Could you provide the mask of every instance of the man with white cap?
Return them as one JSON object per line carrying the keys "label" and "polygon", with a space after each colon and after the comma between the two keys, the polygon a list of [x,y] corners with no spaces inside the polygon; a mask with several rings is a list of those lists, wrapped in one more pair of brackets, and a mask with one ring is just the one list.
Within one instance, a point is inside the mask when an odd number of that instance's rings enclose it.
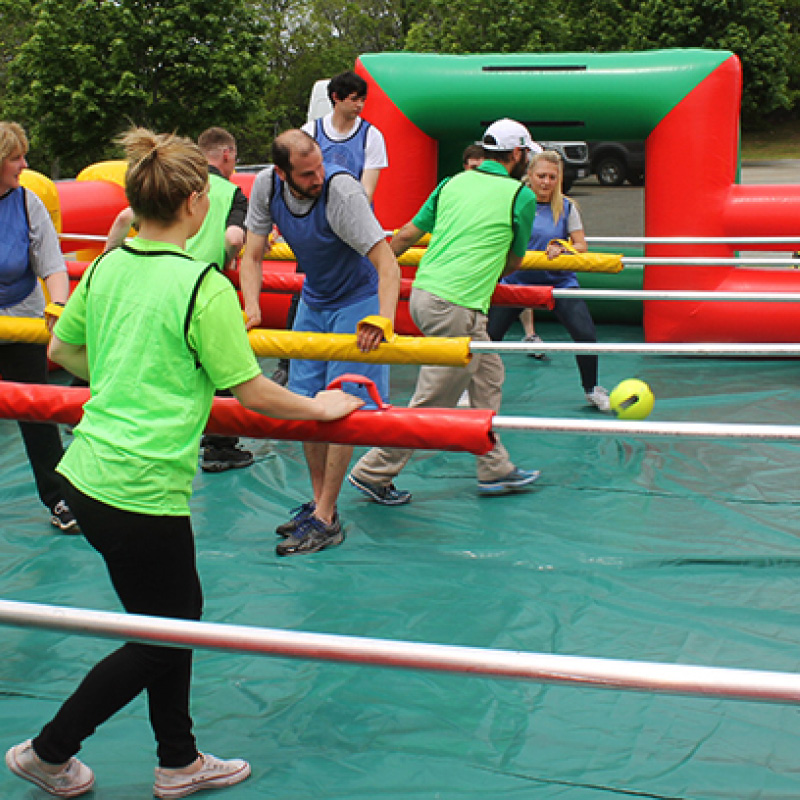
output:
{"label": "man with white cap", "polygon": [[[410,307],[412,318],[423,334],[434,336],[468,336],[477,341],[489,341],[486,326],[490,299],[500,276],[519,268],[529,240],[536,209],[535,194],[519,182],[526,170],[530,152],[538,149],[525,126],[511,119],[500,119],[488,127],[481,142],[486,158],[476,169],[462,172],[441,182],[415,216],[392,239],[391,248],[399,256],[429,231],[432,237],[420,264],[412,288]],[[466,368],[422,366],[410,407],[455,407],[461,392],[468,387],[472,407],[500,410],[505,367],[497,354],[476,354]],[[347,480],[373,501],[385,505],[400,505],[411,501],[411,492],[396,489],[393,481],[413,454],[413,449],[373,448],[358,461]],[[477,459],[478,494],[500,495],[526,488],[538,478],[539,472],[516,468],[499,439],[491,451]]]}

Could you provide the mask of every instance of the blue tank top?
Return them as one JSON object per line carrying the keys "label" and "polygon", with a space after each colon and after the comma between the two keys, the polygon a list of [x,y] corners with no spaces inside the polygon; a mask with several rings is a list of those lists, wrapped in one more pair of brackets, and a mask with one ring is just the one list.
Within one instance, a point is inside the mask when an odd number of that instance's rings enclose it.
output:
{"label": "blue tank top", "polygon": [[341,166],[327,169],[322,193],[307,213],[299,216],[292,213],[284,201],[284,183],[273,169],[270,208],[272,219],[293,251],[299,267],[306,275],[301,297],[313,310],[332,310],[350,305],[377,293],[378,279],[377,272],[367,257],[361,255],[337,236],[327,221],[327,205],[330,182],[342,173],[349,174]]}
{"label": "blue tank top", "polygon": [[370,124],[362,119],[354,132],[347,139],[338,141],[330,139],[325,133],[322,118],[316,120],[314,137],[321,149],[326,166],[342,166],[360,180],[364,169],[365,161],[366,139]]}
{"label": "blue tank top", "polygon": [[36,276],[30,268],[29,245],[29,227],[27,211],[25,204],[24,188],[20,187],[9,192],[0,199],[0,308],[7,308],[24,300],[36,287]]}
{"label": "blue tank top", "polygon": [[[557,222],[554,220],[552,210],[549,204],[537,204],[536,213],[532,233],[528,246],[528,250],[545,251],[549,242],[553,239],[569,240],[568,225],[568,219],[571,208],[571,202],[564,197],[562,213]],[[535,285],[547,285],[559,288],[577,288],[579,284],[574,272],[537,270],[518,270],[503,279],[503,283]]]}

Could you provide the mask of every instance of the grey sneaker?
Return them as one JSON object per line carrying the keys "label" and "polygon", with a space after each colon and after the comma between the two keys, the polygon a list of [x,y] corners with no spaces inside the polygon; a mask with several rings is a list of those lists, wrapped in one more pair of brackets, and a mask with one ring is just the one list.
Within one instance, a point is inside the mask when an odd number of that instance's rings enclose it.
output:
{"label": "grey sneaker", "polygon": [[276,546],[276,555],[281,556],[300,554],[311,554],[341,543],[344,539],[344,533],[338,513],[330,526],[311,514],[300,523],[294,532]]}
{"label": "grey sneaker", "polygon": [[539,470],[528,471],[515,467],[510,473],[503,478],[478,482],[478,494],[486,496],[494,496],[507,494],[525,489],[537,480],[541,474]]}
{"label": "grey sneaker", "polygon": [[348,477],[348,482],[363,494],[375,502],[379,504],[392,506],[405,504],[411,501],[413,495],[408,490],[397,490],[393,483],[383,486],[366,482],[356,478],[351,473]]}
{"label": "grey sneaker", "polygon": [[43,770],[43,763],[34,752],[31,739],[8,749],[5,758],[8,768],[16,775],[35,784],[45,791],[58,797],[70,798],[79,796],[89,791],[94,783],[94,775],[90,768],[74,757],[70,758],[59,771],[53,773]]}
{"label": "grey sneaker", "polygon": [[313,500],[302,504],[290,510],[291,516],[289,520],[277,526],[275,530],[277,535],[285,538],[291,536],[300,524],[306,519],[312,515],[316,507]]}
{"label": "grey sneaker", "polygon": [[[522,340],[524,343],[535,344],[543,343],[541,337],[536,334],[526,335]],[[527,354],[527,356],[539,360],[547,359],[547,354],[543,352],[531,352]]]}
{"label": "grey sneaker", "polygon": [[602,412],[610,412],[611,410],[609,395],[608,391],[603,386],[595,386],[592,391],[585,394],[588,402],[593,405]]}
{"label": "grey sneaker", "polygon": [[250,775],[251,769],[249,763],[241,759],[223,760],[209,754],[200,754],[203,761],[201,768],[193,773],[188,773],[183,769],[156,768],[153,794],[159,798],[182,798],[201,790],[233,786],[244,780]]}

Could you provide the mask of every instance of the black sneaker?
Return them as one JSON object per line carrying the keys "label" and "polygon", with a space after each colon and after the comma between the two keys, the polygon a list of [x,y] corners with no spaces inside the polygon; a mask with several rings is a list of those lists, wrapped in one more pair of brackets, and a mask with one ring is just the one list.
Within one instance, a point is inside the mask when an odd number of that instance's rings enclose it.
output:
{"label": "black sneaker", "polygon": [[62,532],[68,534],[75,534],[80,533],[77,521],[74,516],[69,507],[64,500],[60,500],[52,507],[51,524]]}
{"label": "black sneaker", "polygon": [[348,482],[363,494],[370,498],[373,501],[379,504],[392,506],[405,504],[411,501],[412,497],[411,491],[403,490],[398,490],[393,483],[383,486],[366,482],[356,478],[351,473],[348,477]]}
{"label": "black sneaker", "polygon": [[316,507],[314,501],[310,501],[290,510],[291,518],[277,527],[275,531],[277,535],[286,538],[292,535],[299,525],[306,519],[311,516]]}
{"label": "black sneaker", "polygon": [[313,516],[309,516],[300,523],[294,533],[276,546],[276,554],[280,556],[314,553],[322,550],[328,547],[340,544],[344,539],[344,533],[338,515],[330,526]]}
{"label": "black sneaker", "polygon": [[216,473],[232,469],[248,467],[254,463],[253,453],[237,445],[221,448],[211,445],[203,448],[200,467],[203,471]]}

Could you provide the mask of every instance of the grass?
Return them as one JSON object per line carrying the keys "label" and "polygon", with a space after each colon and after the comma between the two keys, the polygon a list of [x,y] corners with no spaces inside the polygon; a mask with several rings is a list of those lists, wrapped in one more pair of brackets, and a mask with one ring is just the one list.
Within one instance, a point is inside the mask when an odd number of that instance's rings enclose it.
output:
{"label": "grass", "polygon": [[800,119],[771,124],[767,129],[755,131],[743,131],[742,137],[741,157],[743,161],[754,160],[800,159]]}

